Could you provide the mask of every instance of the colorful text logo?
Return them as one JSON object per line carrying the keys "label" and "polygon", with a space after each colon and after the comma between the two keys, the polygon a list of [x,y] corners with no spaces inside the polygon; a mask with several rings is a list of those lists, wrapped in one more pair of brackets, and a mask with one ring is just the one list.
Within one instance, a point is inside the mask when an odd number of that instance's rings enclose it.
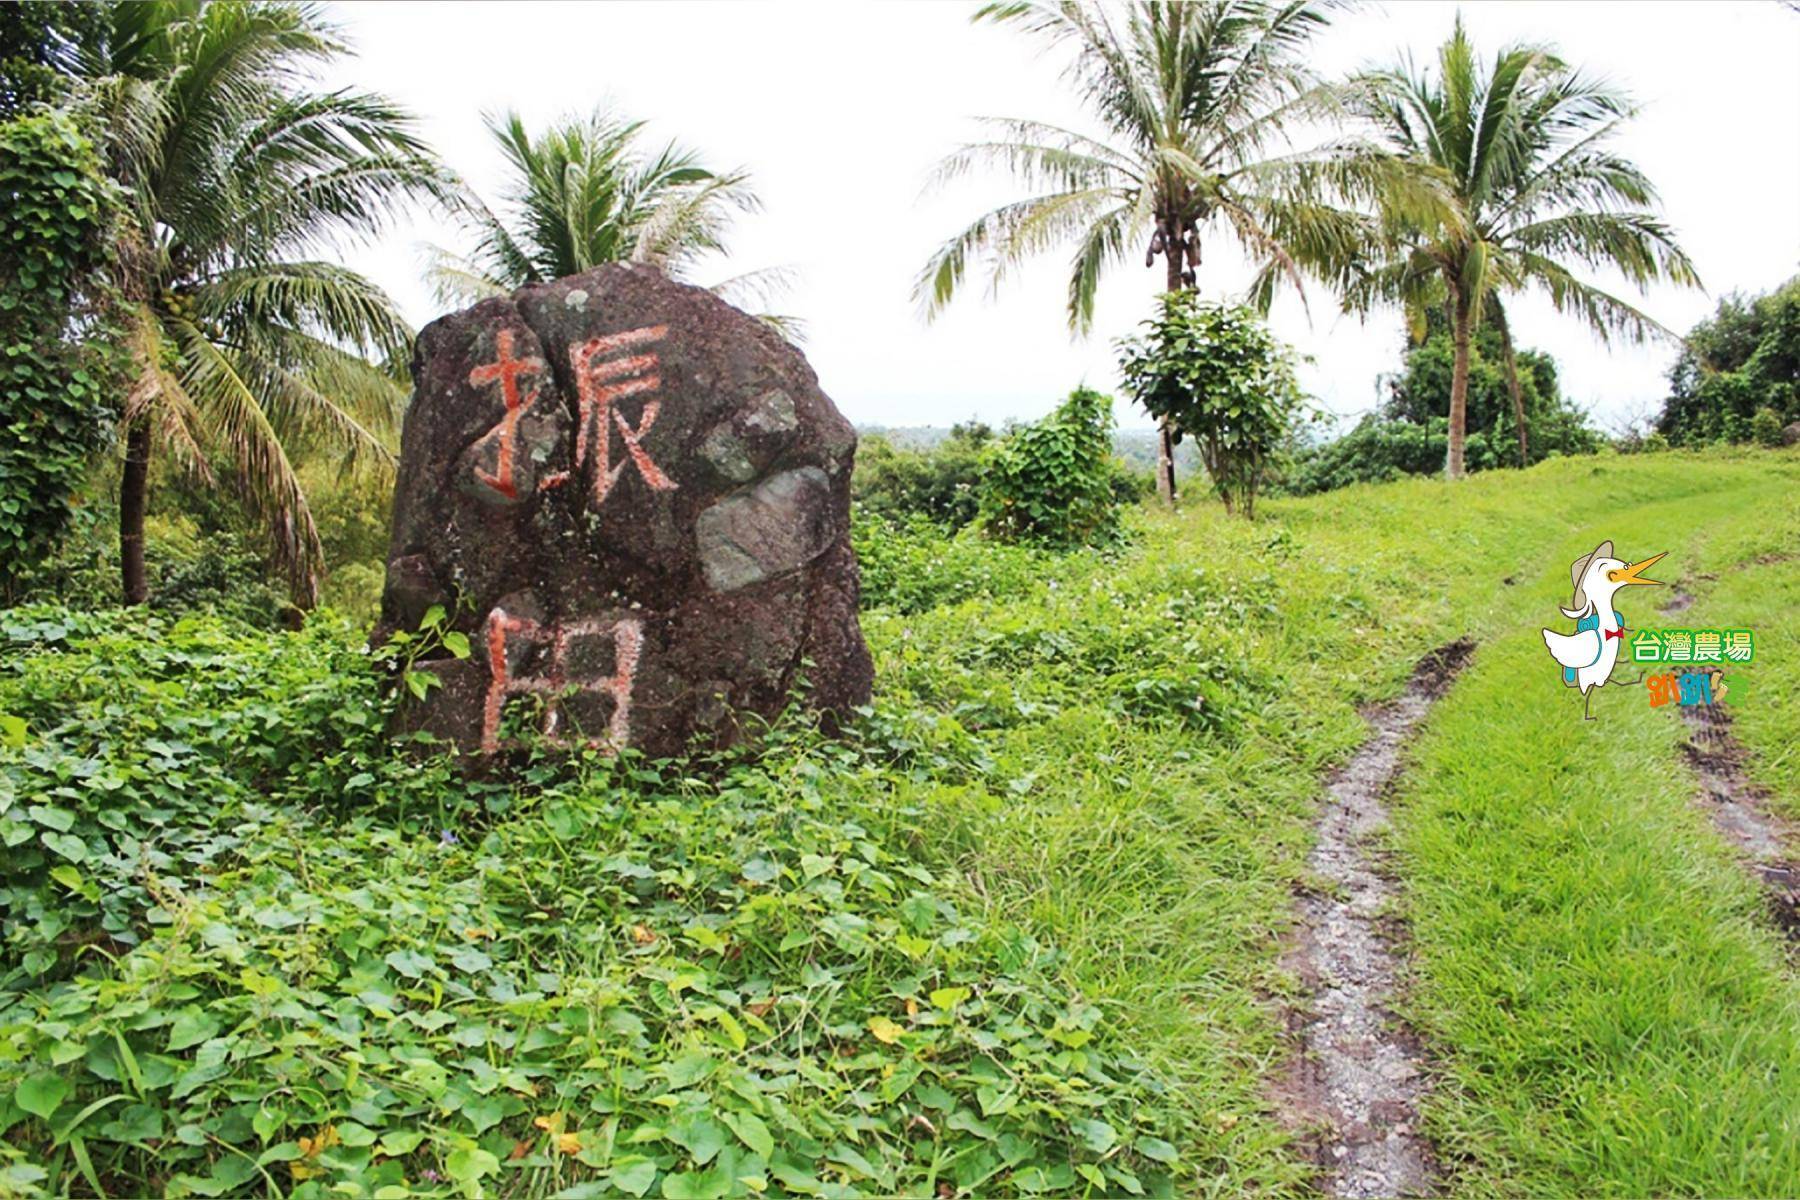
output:
{"label": "colorful text logo", "polygon": [[1752,661],[1754,656],[1754,635],[1750,629],[1637,629],[1629,635],[1630,660],[1639,664],[1724,662],[1743,663]]}

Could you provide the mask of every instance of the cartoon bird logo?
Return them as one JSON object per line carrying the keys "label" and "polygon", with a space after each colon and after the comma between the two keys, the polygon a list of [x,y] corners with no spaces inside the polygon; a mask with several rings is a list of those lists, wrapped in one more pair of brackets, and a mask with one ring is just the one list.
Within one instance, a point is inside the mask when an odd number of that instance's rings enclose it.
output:
{"label": "cartoon bird logo", "polygon": [[1607,683],[1615,666],[1626,628],[1622,616],[1613,606],[1614,596],[1621,588],[1632,585],[1661,585],[1661,581],[1643,578],[1641,573],[1665,556],[1666,551],[1630,565],[1613,556],[1613,542],[1603,541],[1593,552],[1571,564],[1571,577],[1574,590],[1571,606],[1560,611],[1577,622],[1575,634],[1565,634],[1546,628],[1541,631],[1550,654],[1562,668],[1565,686],[1579,687],[1584,699],[1584,720],[1594,720],[1589,709],[1592,690]]}

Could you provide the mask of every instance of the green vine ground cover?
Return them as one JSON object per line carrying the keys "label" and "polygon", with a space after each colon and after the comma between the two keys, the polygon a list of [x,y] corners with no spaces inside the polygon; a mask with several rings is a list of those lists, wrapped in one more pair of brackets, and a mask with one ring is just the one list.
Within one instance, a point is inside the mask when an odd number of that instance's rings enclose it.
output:
{"label": "green vine ground cover", "polygon": [[[1275,1002],[1292,988],[1277,966],[1321,775],[1363,735],[1356,706],[1393,691],[1431,645],[1470,631],[1485,640],[1477,672],[1505,670],[1520,689],[1541,681],[1537,660],[1488,669],[1494,645],[1553,614],[1545,598],[1569,543],[1628,535],[1626,514],[1658,505],[1651,532],[1759,511],[1792,493],[1798,473],[1790,457],[1583,459],[1474,478],[1453,489],[1428,481],[1271,502],[1257,523],[1227,520],[1209,507],[1134,518],[1134,544],[1063,557],[860,521],[878,702],[840,742],[784,722],[753,753],[659,764],[533,760],[509,783],[463,780],[441,763],[391,752],[380,733],[384,701],[356,630],[324,619],[302,633],[258,632],[211,620],[72,614],[55,608],[0,611],[0,1145],[9,1188],[65,1195],[1301,1194],[1308,1174],[1266,1099],[1265,1080],[1284,1052]],[[1471,1178],[1541,1182],[1501,1134],[1457,1137],[1454,1114],[1464,1105],[1491,1115],[1526,1093],[1483,1093],[1481,1045],[1451,1048],[1449,1098],[1434,1116]],[[1720,934],[1754,966],[1740,1028],[1762,1030],[1771,1071],[1790,1002],[1740,893]],[[1728,1073],[1743,1064],[1713,1043],[1690,1045],[1683,1086],[1729,1088],[1779,1122],[1781,1101]],[[1462,865],[1420,858],[1420,922],[1472,936],[1431,886]],[[1578,1157],[1556,1178],[1605,1191],[1616,1161]],[[1456,1001],[1427,942],[1424,1014]],[[1708,860],[1710,888],[1731,888],[1725,862]],[[1568,1144],[1598,1136],[1564,1112]],[[1722,1131],[1710,1151],[1721,1166],[1736,1147]],[[1698,845],[1709,835],[1694,821],[1678,830]],[[1745,738],[1784,735],[1744,721]]]}

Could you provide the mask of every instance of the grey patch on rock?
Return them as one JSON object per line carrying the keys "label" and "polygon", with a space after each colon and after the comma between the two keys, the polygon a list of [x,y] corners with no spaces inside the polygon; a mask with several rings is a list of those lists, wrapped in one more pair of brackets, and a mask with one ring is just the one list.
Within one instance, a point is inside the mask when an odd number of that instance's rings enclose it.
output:
{"label": "grey patch on rock", "polygon": [[744,424],[751,431],[763,433],[789,433],[797,427],[797,413],[793,399],[783,390],[773,389],[758,396],[745,410],[743,417]]}
{"label": "grey patch on rock", "polygon": [[569,291],[564,298],[564,305],[572,309],[584,307],[589,297],[588,292],[580,288]]}
{"label": "grey patch on rock", "polygon": [[810,466],[775,474],[750,490],[730,494],[701,513],[695,527],[701,564],[709,587],[718,592],[732,591],[793,571],[816,558],[828,545],[828,527],[825,518],[831,485],[823,469]]}
{"label": "grey patch on rock", "polygon": [[1433,1149],[1418,1129],[1418,1103],[1430,1086],[1419,1040],[1395,1019],[1390,1007],[1399,988],[1401,956],[1395,944],[1398,927],[1387,913],[1396,895],[1395,882],[1382,871],[1374,841],[1388,826],[1383,798],[1399,772],[1401,753],[1409,737],[1474,652],[1473,642],[1465,639],[1444,646],[1422,659],[1401,696],[1366,713],[1371,736],[1331,778],[1307,866],[1329,891],[1306,891],[1296,899],[1301,928],[1285,963],[1307,987],[1305,1007],[1289,1013],[1289,1029],[1297,1044],[1287,1072],[1274,1089],[1287,1123],[1310,1133],[1324,1193],[1337,1197],[1370,1198],[1425,1194],[1431,1190],[1436,1173]]}
{"label": "grey patch on rock", "polygon": [[755,475],[755,466],[750,459],[744,443],[734,435],[728,424],[722,423],[713,430],[702,443],[699,449],[701,455],[726,478],[739,483],[746,482]]}
{"label": "grey patch on rock", "polygon": [[434,599],[441,589],[426,555],[416,553],[394,557],[387,565],[386,588],[395,598],[396,603],[424,611]]}

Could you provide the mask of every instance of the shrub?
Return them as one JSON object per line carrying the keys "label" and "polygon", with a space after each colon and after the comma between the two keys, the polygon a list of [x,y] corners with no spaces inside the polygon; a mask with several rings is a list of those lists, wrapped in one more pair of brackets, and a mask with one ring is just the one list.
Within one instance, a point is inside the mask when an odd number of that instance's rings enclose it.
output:
{"label": "shrub", "polygon": [[1251,309],[1203,302],[1193,290],[1164,294],[1158,317],[1144,323],[1146,334],[1121,341],[1121,370],[1132,397],[1154,415],[1173,424],[1177,441],[1191,436],[1199,445],[1201,459],[1213,486],[1229,512],[1236,507],[1253,517],[1255,497],[1295,425],[1302,401],[1289,352]]}
{"label": "shrub", "polygon": [[[1583,413],[1569,404],[1561,393],[1556,363],[1547,353],[1520,346],[1515,353],[1520,402],[1526,417],[1530,464],[1558,454],[1594,453],[1602,441]],[[1428,426],[1434,418],[1448,421],[1455,349],[1445,315],[1435,306],[1427,312],[1426,335],[1421,343],[1407,342],[1400,372],[1387,377],[1389,392],[1383,417]],[[1516,466],[1518,433],[1505,364],[1505,344],[1499,329],[1490,323],[1476,328],[1470,355],[1466,426],[1469,432],[1484,431],[1496,449],[1514,448],[1492,466]]]}
{"label": "shrub", "polygon": [[[1448,446],[1448,420],[1440,416],[1421,423],[1382,419],[1370,414],[1341,437],[1294,452],[1283,468],[1277,485],[1284,493],[1300,495],[1332,490],[1358,483],[1388,481],[1410,475],[1430,475],[1443,472]],[[1465,438],[1465,466],[1471,472],[1516,464],[1516,444],[1509,435],[1475,431]]]}
{"label": "shrub", "polygon": [[1111,443],[1112,397],[1084,387],[1075,389],[1047,418],[1015,429],[988,454],[979,504],[985,527],[1000,538],[1058,548],[1109,544],[1117,540],[1120,530]]}
{"label": "shrub", "polygon": [[910,614],[975,598],[1017,594],[1040,578],[1049,552],[1030,545],[1013,545],[993,542],[971,527],[952,534],[919,513],[898,519],[857,504],[852,511],[852,536],[861,569],[863,605],[867,608],[890,608]]}
{"label": "shrub", "polygon": [[[1448,418],[1439,415],[1418,421],[1386,419],[1371,413],[1341,437],[1295,450],[1283,467],[1276,486],[1288,494],[1309,494],[1365,482],[1382,482],[1410,475],[1434,475],[1444,470],[1448,440]],[[1587,454],[1598,452],[1602,439],[1586,423],[1585,415],[1565,407],[1542,409],[1531,421],[1529,442],[1532,462],[1565,454]],[[1465,440],[1465,466],[1469,472],[1517,466],[1517,444],[1513,423],[1509,417],[1488,430],[1471,429]],[[1634,439],[1621,439],[1617,446],[1624,453],[1651,448]]]}
{"label": "shrub", "polygon": [[1782,445],[1783,422],[1780,414],[1770,407],[1764,406],[1756,411],[1750,422],[1750,439],[1762,446],[1772,448]]}
{"label": "shrub", "polygon": [[852,484],[853,497],[867,510],[903,522],[917,514],[953,532],[973,522],[978,514],[983,455],[994,434],[985,424],[956,425],[947,439],[928,450],[897,449],[889,439],[878,434],[863,437],[858,448]]}
{"label": "shrub", "polygon": [[[149,607],[167,615],[222,614],[262,629],[276,626],[288,612],[286,596],[274,586],[264,551],[256,545],[259,536],[219,502],[218,494],[173,483],[157,489],[157,503],[147,520],[147,573],[151,585]],[[119,605],[119,569],[115,472],[102,471],[83,486],[76,509],[78,518],[54,555],[39,565],[29,581],[28,596],[58,601],[76,610],[105,610]]]}
{"label": "shrub", "polygon": [[1760,440],[1757,416],[1762,409],[1772,410],[1779,425],[1800,417],[1800,276],[1755,299],[1735,294],[1722,299],[1715,316],[1697,324],[1683,341],[1682,350],[1670,372],[1670,390],[1657,428],[1676,444],[1698,444],[1713,441]]}
{"label": "shrub", "polygon": [[1672,447],[1667,437],[1659,431],[1652,431],[1646,434],[1634,429],[1615,439],[1613,445],[1620,454],[1657,453],[1666,452]]}

